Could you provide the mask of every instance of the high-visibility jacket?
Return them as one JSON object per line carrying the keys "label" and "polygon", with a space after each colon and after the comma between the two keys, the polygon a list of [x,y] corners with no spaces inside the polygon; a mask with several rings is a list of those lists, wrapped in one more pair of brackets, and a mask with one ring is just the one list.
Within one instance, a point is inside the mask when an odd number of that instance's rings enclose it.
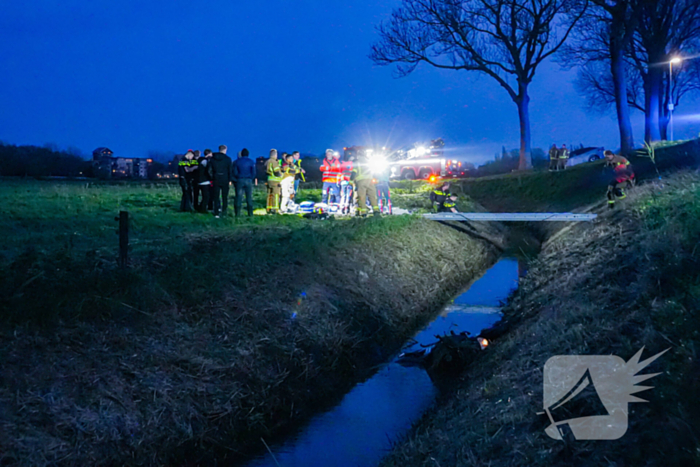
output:
{"label": "high-visibility jacket", "polygon": [[437,189],[432,192],[431,191],[430,198],[431,202],[436,203],[442,206],[445,202],[446,201],[449,194],[448,192],[444,192],[439,189]]}
{"label": "high-visibility jacket", "polygon": [[276,159],[268,159],[265,165],[266,169],[267,179],[270,182],[278,182],[282,180],[282,172],[279,161]]}
{"label": "high-visibility jacket", "polygon": [[322,180],[325,183],[339,183],[342,178],[342,163],[336,158],[330,160],[326,158],[320,168],[323,173]]}
{"label": "high-visibility jacket", "polygon": [[302,166],[301,168],[302,160],[300,159],[295,159],[294,162],[298,169],[298,171],[297,173],[299,174],[302,181],[305,181],[305,177],[303,172],[302,171]]}
{"label": "high-visibility jacket", "polygon": [[569,157],[569,153],[568,149],[564,148],[560,148],[559,151],[559,158],[562,159],[568,159]]}
{"label": "high-visibility jacket", "polygon": [[634,173],[631,166],[630,162],[624,157],[615,155],[611,161],[607,162],[607,164],[613,167],[615,174],[617,183],[621,183],[634,178]]}
{"label": "high-visibility jacket", "polygon": [[290,178],[295,178],[298,173],[300,173],[300,168],[294,163],[290,164],[284,164],[282,167],[282,174],[281,178],[283,179]]}
{"label": "high-visibility jacket", "polygon": [[352,161],[348,161],[343,163],[342,164],[342,181],[350,181],[351,179],[351,175],[353,171],[353,163]]}
{"label": "high-visibility jacket", "polygon": [[356,183],[364,180],[372,180],[373,176],[372,171],[367,167],[362,164],[357,164],[352,168],[351,172],[354,172],[355,175],[353,179]]}
{"label": "high-visibility jacket", "polygon": [[559,150],[555,147],[551,147],[549,151],[549,158],[552,159],[557,159],[559,154]]}

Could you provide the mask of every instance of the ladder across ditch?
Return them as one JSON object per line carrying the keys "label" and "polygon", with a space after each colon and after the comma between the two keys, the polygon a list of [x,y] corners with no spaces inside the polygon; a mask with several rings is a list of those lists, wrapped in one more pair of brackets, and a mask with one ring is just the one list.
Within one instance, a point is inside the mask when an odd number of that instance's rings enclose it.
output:
{"label": "ladder across ditch", "polygon": [[527,222],[558,221],[572,222],[593,221],[597,216],[597,214],[561,213],[459,213],[441,213],[423,214],[424,218],[437,221],[462,221],[466,220],[473,221],[501,221]]}

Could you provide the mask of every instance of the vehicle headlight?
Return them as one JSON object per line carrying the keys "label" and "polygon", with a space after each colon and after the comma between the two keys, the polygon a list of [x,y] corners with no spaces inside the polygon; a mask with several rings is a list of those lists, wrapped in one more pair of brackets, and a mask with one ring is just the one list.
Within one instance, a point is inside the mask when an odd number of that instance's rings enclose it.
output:
{"label": "vehicle headlight", "polygon": [[388,166],[388,164],[386,160],[380,159],[374,159],[369,161],[368,166],[368,167],[372,173],[380,173],[384,171]]}
{"label": "vehicle headlight", "polygon": [[427,155],[427,149],[424,147],[418,147],[417,150],[417,154],[420,156],[424,156],[426,153]]}

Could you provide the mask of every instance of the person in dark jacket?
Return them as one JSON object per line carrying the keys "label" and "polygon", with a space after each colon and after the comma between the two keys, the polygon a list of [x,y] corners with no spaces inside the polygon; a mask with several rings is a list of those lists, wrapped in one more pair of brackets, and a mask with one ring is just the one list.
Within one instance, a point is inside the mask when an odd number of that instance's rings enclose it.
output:
{"label": "person in dark jacket", "polygon": [[193,160],[194,154],[192,150],[188,150],[183,158],[178,165],[178,178],[182,193],[180,209],[183,212],[191,212],[193,209],[193,192],[194,170],[196,167],[196,161]]}
{"label": "person in dark jacket", "polygon": [[191,175],[191,182],[193,190],[193,205],[195,211],[199,211],[199,203],[200,191],[201,187],[199,185],[199,162],[201,158],[201,150],[196,150],[193,152],[194,156],[192,162],[194,169]]}
{"label": "person in dark jacket", "polygon": [[232,171],[232,162],[230,157],[226,155],[227,148],[225,145],[221,145],[218,152],[213,154],[211,161],[212,178],[214,190],[214,216],[218,219],[220,213],[225,216],[228,205],[228,197],[230,188]]}
{"label": "person in dark jacket", "polygon": [[249,217],[253,217],[253,205],[252,196],[253,182],[257,185],[256,170],[256,165],[255,161],[249,158],[249,151],[245,148],[241,150],[241,155],[233,164],[232,171],[234,180],[236,185],[235,196],[235,216],[239,218],[242,205],[242,198],[244,192],[246,200],[247,213]]}
{"label": "person in dark jacket", "polygon": [[197,185],[201,193],[201,201],[197,204],[195,208],[198,212],[205,213],[209,204],[211,191],[212,179],[211,161],[213,153],[212,153],[211,149],[205,149],[204,155],[198,159],[198,181]]}
{"label": "person in dark jacket", "polygon": [[446,182],[439,188],[430,193],[430,200],[433,205],[435,212],[441,212],[440,210],[442,209],[446,200],[449,195],[450,183]]}

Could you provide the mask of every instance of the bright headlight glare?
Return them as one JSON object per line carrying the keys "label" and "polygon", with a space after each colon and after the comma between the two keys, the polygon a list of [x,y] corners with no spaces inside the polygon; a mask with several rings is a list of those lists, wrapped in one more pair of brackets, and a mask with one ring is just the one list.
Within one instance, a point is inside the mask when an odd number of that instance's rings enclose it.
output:
{"label": "bright headlight glare", "polygon": [[372,173],[381,173],[387,168],[388,164],[386,160],[382,159],[373,159],[368,162],[368,167]]}
{"label": "bright headlight glare", "polygon": [[421,156],[425,155],[427,153],[427,149],[424,147],[418,147],[417,150],[418,155]]}

